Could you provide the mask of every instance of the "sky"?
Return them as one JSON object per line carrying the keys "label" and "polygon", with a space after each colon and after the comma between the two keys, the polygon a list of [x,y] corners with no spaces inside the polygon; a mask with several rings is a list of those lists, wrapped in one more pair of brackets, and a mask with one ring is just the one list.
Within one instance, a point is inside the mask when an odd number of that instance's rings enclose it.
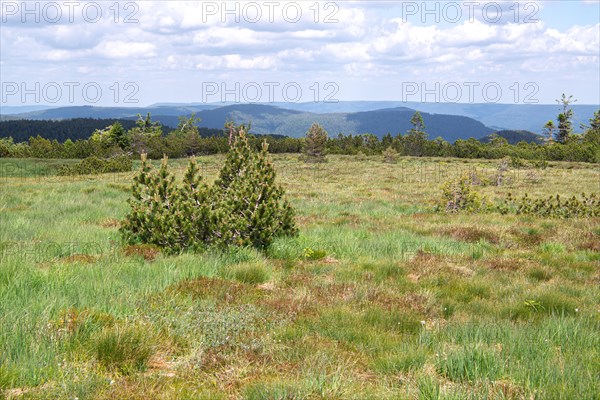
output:
{"label": "sky", "polygon": [[553,104],[563,93],[572,94],[579,104],[600,104],[600,1],[290,1],[26,1],[0,1],[0,106],[47,105],[144,106],[157,103],[284,102],[329,102],[353,100],[531,104]]}

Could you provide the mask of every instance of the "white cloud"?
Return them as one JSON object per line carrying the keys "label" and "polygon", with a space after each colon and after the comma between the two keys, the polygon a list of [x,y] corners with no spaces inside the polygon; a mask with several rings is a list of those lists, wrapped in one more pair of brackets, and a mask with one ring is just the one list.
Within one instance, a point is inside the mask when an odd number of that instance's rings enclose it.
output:
{"label": "white cloud", "polygon": [[116,59],[122,59],[151,58],[156,56],[155,45],[150,43],[138,42],[129,42],[117,40],[118,41],[110,41],[104,42],[93,48],[91,52],[102,57]]}
{"label": "white cloud", "polygon": [[[238,76],[241,70],[251,81],[255,76],[284,81],[304,79],[309,82],[324,76],[333,77],[350,85],[357,79],[385,79],[391,82],[409,78],[445,80],[539,80],[541,72],[552,78],[581,70],[580,79],[589,81],[588,91],[598,96],[594,84],[599,83],[596,69],[600,68],[600,23],[582,25],[579,19],[561,27],[546,20],[532,24],[514,23],[510,1],[500,2],[504,18],[498,23],[487,23],[481,16],[471,23],[464,19],[458,23],[420,24],[416,21],[405,22],[398,13],[399,7],[361,1],[336,2],[338,9],[325,7],[325,1],[319,3],[318,24],[314,20],[314,2],[301,2],[303,18],[296,23],[287,22],[281,12],[283,1],[271,23],[264,12],[261,23],[252,23],[242,17],[238,24],[232,16],[222,23],[221,15],[209,16],[202,13],[203,2],[159,1],[155,2],[139,2],[135,16],[140,22],[131,24],[115,23],[109,11],[101,21],[92,24],[80,19],[71,24],[20,24],[14,21],[3,25],[0,40],[2,48],[3,77],[37,77],[39,70],[56,71],[66,81],[95,74],[122,79],[148,80],[150,86],[159,86],[168,75],[170,82],[180,82],[183,91],[187,90],[188,72],[196,78],[199,70],[206,74],[202,79],[221,79]],[[540,12],[553,8],[551,3],[536,3]],[[324,18],[328,15],[339,22],[325,23]],[[120,19],[128,14],[121,8]],[[102,3],[106,11],[112,3]],[[250,4],[242,1],[238,7]]]}
{"label": "white cloud", "polygon": [[196,68],[202,70],[228,69],[235,70],[255,69],[262,70],[267,70],[275,68],[277,64],[276,57],[264,56],[245,58],[237,54],[228,54],[230,55],[218,56],[200,56],[196,57]]}

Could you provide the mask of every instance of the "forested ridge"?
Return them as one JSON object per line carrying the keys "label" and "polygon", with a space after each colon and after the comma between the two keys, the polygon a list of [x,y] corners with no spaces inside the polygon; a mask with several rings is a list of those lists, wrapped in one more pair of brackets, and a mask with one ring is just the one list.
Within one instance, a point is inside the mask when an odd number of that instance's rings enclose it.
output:
{"label": "forested ridge", "polygon": [[[52,120],[42,120],[24,119],[0,121],[0,138],[5,138],[12,137],[15,142],[23,142],[28,141],[30,137],[40,136],[46,139],[55,140],[62,143],[69,139],[73,141],[80,139],[87,139],[96,131],[104,128],[117,122],[121,124],[125,130],[129,130],[136,126],[136,119],[105,119],[83,118],[72,118],[74,119]],[[224,130],[199,127],[199,133],[201,137],[206,137],[222,135]],[[171,130],[173,129],[165,126],[165,130]]]}

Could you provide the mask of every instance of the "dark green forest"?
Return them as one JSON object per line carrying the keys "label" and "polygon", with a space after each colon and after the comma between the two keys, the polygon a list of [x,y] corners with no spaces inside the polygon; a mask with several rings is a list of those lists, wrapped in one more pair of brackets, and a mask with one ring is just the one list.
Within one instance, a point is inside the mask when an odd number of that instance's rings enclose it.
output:
{"label": "dark green forest", "polygon": [[[121,124],[125,130],[129,130],[136,126],[136,119],[105,119],[83,118],[72,118],[74,119],[50,120],[36,120],[24,119],[0,121],[0,138],[5,138],[12,137],[13,141],[17,143],[27,141],[32,137],[40,136],[47,139],[52,140],[56,139],[58,142],[62,143],[69,139],[73,141],[81,139],[88,139],[96,130],[100,130],[117,122]],[[199,127],[199,136],[204,137],[223,135],[222,129],[214,129],[203,127]],[[163,127],[165,131],[173,130],[173,128]]]}

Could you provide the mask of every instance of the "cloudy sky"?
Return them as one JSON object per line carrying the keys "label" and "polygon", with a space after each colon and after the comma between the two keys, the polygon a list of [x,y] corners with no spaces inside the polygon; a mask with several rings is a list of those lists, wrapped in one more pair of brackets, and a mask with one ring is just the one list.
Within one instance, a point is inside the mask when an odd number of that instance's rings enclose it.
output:
{"label": "cloudy sky", "polygon": [[74,1],[0,1],[0,79],[2,86],[0,105],[30,104],[127,106],[169,102],[290,101],[373,100],[526,103],[552,104],[563,92],[574,95],[580,104],[600,104],[600,1],[523,1],[519,2],[407,1],[248,1],[156,1],[86,2]]}

